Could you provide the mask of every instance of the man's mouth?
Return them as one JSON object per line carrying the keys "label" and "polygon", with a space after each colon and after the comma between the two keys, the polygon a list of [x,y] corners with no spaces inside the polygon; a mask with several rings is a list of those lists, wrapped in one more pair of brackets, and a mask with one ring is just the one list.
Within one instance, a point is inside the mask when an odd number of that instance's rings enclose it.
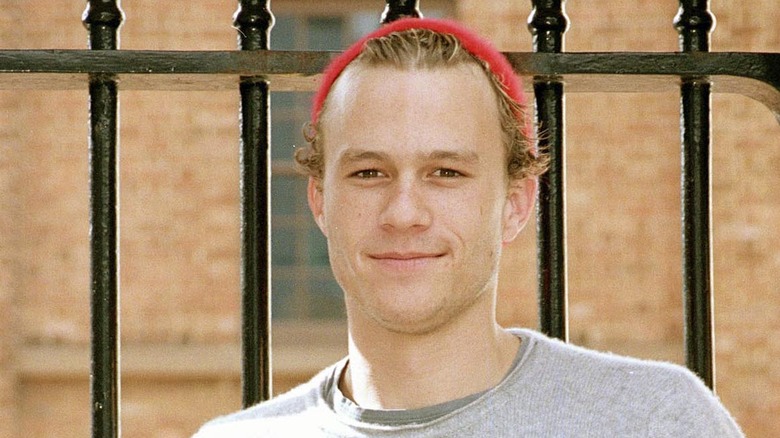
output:
{"label": "man's mouth", "polygon": [[409,260],[421,258],[437,258],[442,256],[445,254],[442,252],[424,252],[410,251],[406,252],[394,251],[390,251],[388,252],[370,253],[369,256],[374,259],[405,260]]}
{"label": "man's mouth", "polygon": [[421,268],[426,266],[436,261],[446,254],[442,252],[429,252],[407,251],[390,251],[388,252],[371,253],[367,256],[372,260],[376,261],[381,265],[391,269],[406,270]]}

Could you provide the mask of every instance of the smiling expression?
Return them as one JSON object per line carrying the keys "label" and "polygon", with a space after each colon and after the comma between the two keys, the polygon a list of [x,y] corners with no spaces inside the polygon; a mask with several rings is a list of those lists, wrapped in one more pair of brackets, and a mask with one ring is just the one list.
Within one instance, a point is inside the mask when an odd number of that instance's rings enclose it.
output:
{"label": "smiling expression", "polygon": [[347,68],[333,87],[323,117],[324,171],[322,179],[310,179],[308,196],[315,219],[327,238],[332,269],[345,294],[349,321],[368,323],[396,332],[425,333],[454,320],[481,302],[492,309],[496,287],[502,242],[511,241],[523,226],[533,205],[533,180],[509,181],[506,169],[506,157],[499,120],[497,100],[483,72],[476,66],[463,65],[432,70],[402,70],[391,67],[371,67]]}

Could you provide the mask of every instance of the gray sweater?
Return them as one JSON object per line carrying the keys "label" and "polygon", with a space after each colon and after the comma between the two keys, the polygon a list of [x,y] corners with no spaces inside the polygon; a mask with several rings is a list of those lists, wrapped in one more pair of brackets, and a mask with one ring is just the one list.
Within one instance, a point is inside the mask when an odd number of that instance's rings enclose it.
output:
{"label": "gray sweater", "polygon": [[592,351],[557,341],[530,330],[512,329],[523,341],[515,364],[501,383],[492,389],[463,400],[411,411],[372,411],[362,410],[344,398],[337,388],[337,377],[344,365],[343,361],[323,371],[307,383],[269,401],[250,408],[209,422],[196,434],[195,438],[224,437],[568,437],[738,437],[743,435],[730,415],[707,387],[687,369],[673,364],[645,361]]}

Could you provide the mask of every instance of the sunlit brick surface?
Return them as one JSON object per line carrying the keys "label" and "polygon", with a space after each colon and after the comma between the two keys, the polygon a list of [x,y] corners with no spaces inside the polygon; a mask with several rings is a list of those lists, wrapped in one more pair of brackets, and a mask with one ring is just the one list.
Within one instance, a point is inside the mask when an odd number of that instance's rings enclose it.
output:
{"label": "sunlit brick surface", "polygon": [[[238,92],[133,92],[120,93],[121,263],[121,327],[123,343],[179,346],[237,344],[239,320]],[[682,362],[679,161],[679,98],[675,93],[567,96],[569,282],[571,342],[591,347],[644,357]],[[87,91],[18,91],[0,91],[0,306],[5,314],[0,320],[0,437],[42,436],[79,437],[89,434],[89,377],[18,375],[19,360],[31,346],[89,346],[88,101]],[[773,334],[780,332],[780,196],[774,188],[780,186],[780,125],[762,105],[740,96],[716,95],[713,99],[713,219],[718,393],[751,437],[771,436],[780,426],[780,343]],[[123,380],[122,421],[124,437],[187,437],[208,417],[239,408],[239,377],[230,366],[222,376],[132,375]],[[127,19],[121,30],[121,49],[233,50],[237,33],[231,28],[235,2],[197,0],[181,4],[143,0],[123,3]],[[571,26],[565,38],[567,51],[676,51],[678,37],[671,23],[678,3],[595,1],[566,3]],[[86,2],[71,0],[50,3],[0,0],[0,49],[86,48],[87,37],[79,19]],[[715,1],[712,7],[718,23],[712,37],[713,51],[780,51],[780,34],[777,30],[780,2],[757,0],[750,3]],[[535,247],[533,225],[505,251],[500,288],[499,318],[503,323],[536,326]],[[453,1],[459,18],[495,41],[501,50],[531,51],[531,37],[526,28],[530,1]],[[306,375],[277,375],[275,389],[280,392]],[[379,13],[383,2],[365,2]],[[290,2],[278,0],[272,6],[289,8]]]}

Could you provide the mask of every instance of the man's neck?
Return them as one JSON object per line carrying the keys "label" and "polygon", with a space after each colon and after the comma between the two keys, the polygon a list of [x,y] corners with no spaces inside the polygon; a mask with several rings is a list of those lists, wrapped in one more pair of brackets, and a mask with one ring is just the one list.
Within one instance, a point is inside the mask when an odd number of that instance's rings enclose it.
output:
{"label": "man's neck", "polygon": [[509,370],[519,348],[519,339],[498,326],[494,321],[481,324],[461,320],[433,332],[421,335],[392,332],[375,327],[371,328],[351,326],[348,365],[339,382],[339,387],[345,395],[363,408],[374,409],[413,409],[451,401],[492,388],[500,382]]}

